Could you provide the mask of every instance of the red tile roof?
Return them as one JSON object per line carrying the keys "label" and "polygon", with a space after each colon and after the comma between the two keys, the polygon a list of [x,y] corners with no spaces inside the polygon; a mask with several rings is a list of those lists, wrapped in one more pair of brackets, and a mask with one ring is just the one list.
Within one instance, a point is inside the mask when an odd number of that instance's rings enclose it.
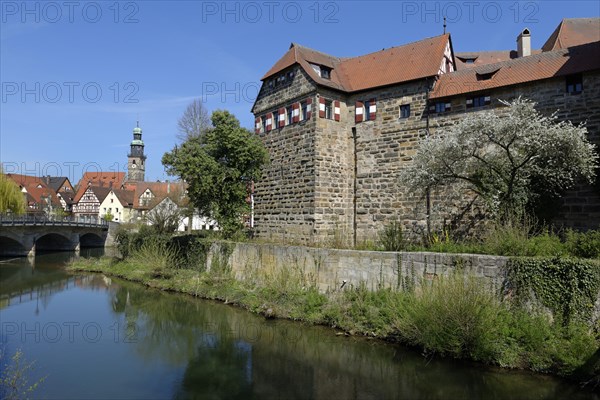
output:
{"label": "red tile roof", "polygon": [[[483,65],[506,61],[517,58],[517,50],[501,50],[499,51],[488,51],[455,53],[457,70],[461,70],[469,68],[472,68]],[[531,54],[538,54],[542,52],[541,50],[532,50]],[[467,58],[474,61],[471,63],[466,63]]]}
{"label": "red tile roof", "polygon": [[[495,88],[523,83],[600,69],[600,42],[594,42],[564,49],[556,50],[488,65],[463,70],[448,74],[441,75],[430,95],[430,99],[441,98],[471,92],[475,92]],[[482,74],[489,74],[493,73],[492,79],[482,80]]]}
{"label": "red tile roof", "polygon": [[95,186],[111,188],[111,187],[120,188],[125,179],[125,172],[116,172],[110,171],[108,172],[86,172],[80,180],[77,186],[77,192],[74,198],[74,202],[77,203],[89,186]]}
{"label": "red tile roof", "polygon": [[542,47],[542,51],[549,51],[567,48],[583,44],[600,41],[600,18],[573,18],[569,19],[563,19],[559,25]]}
{"label": "red tile roof", "polygon": [[[287,53],[260,79],[264,80],[295,64],[299,64],[308,75],[318,84],[328,87],[349,92],[357,91],[425,78],[437,75],[444,56],[445,49],[450,40],[450,34],[442,35],[352,58],[340,58],[329,55],[292,43]],[[331,79],[325,79],[319,76],[310,65],[311,63],[332,68]]]}
{"label": "red tile roof", "polygon": [[133,207],[134,203],[134,192],[129,190],[121,189],[112,189],[113,192],[124,207]]}
{"label": "red tile roof", "polygon": [[6,176],[14,181],[19,185],[23,187],[35,186],[40,185],[47,187],[43,180],[39,177],[19,174],[8,173]]}
{"label": "red tile roof", "polygon": [[[185,193],[185,186],[183,182],[128,182],[124,184],[124,190],[133,193],[133,207],[136,209],[148,209],[152,208],[166,197],[170,197],[178,204],[181,202],[177,198]],[[140,202],[140,196],[148,189],[151,191],[153,195],[152,201],[147,205],[142,205]]]}

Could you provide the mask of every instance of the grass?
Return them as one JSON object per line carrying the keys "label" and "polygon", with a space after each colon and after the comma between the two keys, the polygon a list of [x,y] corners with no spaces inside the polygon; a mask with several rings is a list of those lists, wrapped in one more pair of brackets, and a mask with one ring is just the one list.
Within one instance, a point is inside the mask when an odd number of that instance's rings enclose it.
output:
{"label": "grass", "polygon": [[599,346],[598,332],[583,324],[573,323],[566,327],[554,322],[543,310],[527,310],[493,295],[474,278],[466,278],[462,275],[442,277],[405,291],[386,289],[371,291],[365,285],[324,293],[319,292],[313,276],[308,275],[299,267],[282,268],[275,272],[246,271],[243,281],[235,279],[224,258],[215,259],[208,271],[183,268],[169,268],[165,274],[163,267],[174,264],[168,252],[161,254],[161,261],[145,262],[147,255],[156,254],[156,249],[142,248],[121,262],[110,258],[76,260],[68,268],[73,271],[100,272],[139,282],[159,289],[180,292],[203,298],[220,300],[269,317],[283,318],[330,326],[352,334],[369,336],[419,347],[427,353],[474,360],[510,368],[523,368],[566,376],[585,364]]}
{"label": "grass", "polygon": [[407,251],[429,251],[447,253],[460,253],[483,254],[518,257],[546,257],[565,256],[581,258],[600,259],[600,230],[594,230],[586,232],[577,232],[570,230],[558,234],[546,228],[536,229],[528,224],[517,224],[507,225],[497,225],[490,228],[480,239],[462,240],[455,240],[447,232],[439,235],[435,235],[423,245],[408,244],[403,248]]}

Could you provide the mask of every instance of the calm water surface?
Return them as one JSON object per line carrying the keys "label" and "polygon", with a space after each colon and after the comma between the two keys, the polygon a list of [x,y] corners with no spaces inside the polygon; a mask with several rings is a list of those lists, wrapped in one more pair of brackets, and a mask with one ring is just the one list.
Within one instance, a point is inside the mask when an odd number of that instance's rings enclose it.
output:
{"label": "calm water surface", "polygon": [[598,396],[581,390],[576,386],[552,377],[487,368],[482,366],[438,359],[426,359],[416,352],[398,346],[365,339],[337,336],[333,330],[286,321],[269,321],[230,306],[170,293],[165,293],[100,275],[68,275],[62,268],[72,253],[39,254],[34,260],[25,258],[0,261],[0,344],[8,355],[20,348],[28,360],[35,361],[35,369],[29,378],[31,383],[46,375],[45,381],[34,394],[34,398],[53,399],[338,399],[586,399],[600,400]]}

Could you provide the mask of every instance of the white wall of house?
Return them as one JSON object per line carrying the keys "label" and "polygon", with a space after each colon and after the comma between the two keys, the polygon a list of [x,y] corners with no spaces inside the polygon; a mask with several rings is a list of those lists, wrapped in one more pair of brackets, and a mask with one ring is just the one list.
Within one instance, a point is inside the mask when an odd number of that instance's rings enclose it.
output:
{"label": "white wall of house", "polygon": [[121,203],[119,199],[113,191],[111,191],[100,205],[98,213],[99,218],[103,218],[109,211],[114,217],[112,221],[120,223],[129,222],[131,218],[131,209],[125,206]]}
{"label": "white wall of house", "polygon": [[[219,230],[217,222],[209,218],[201,216],[195,212],[192,218],[192,230]],[[177,231],[185,231],[188,229],[190,217],[186,217],[182,219]]]}

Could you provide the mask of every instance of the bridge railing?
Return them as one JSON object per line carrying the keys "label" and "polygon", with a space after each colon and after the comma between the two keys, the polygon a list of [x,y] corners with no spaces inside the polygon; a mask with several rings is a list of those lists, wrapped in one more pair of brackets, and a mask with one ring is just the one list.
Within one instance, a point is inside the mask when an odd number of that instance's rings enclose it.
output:
{"label": "bridge railing", "polygon": [[98,227],[108,227],[108,222],[105,220],[96,216],[80,217],[69,216],[65,217],[25,215],[4,214],[0,214],[0,226],[75,226]]}

